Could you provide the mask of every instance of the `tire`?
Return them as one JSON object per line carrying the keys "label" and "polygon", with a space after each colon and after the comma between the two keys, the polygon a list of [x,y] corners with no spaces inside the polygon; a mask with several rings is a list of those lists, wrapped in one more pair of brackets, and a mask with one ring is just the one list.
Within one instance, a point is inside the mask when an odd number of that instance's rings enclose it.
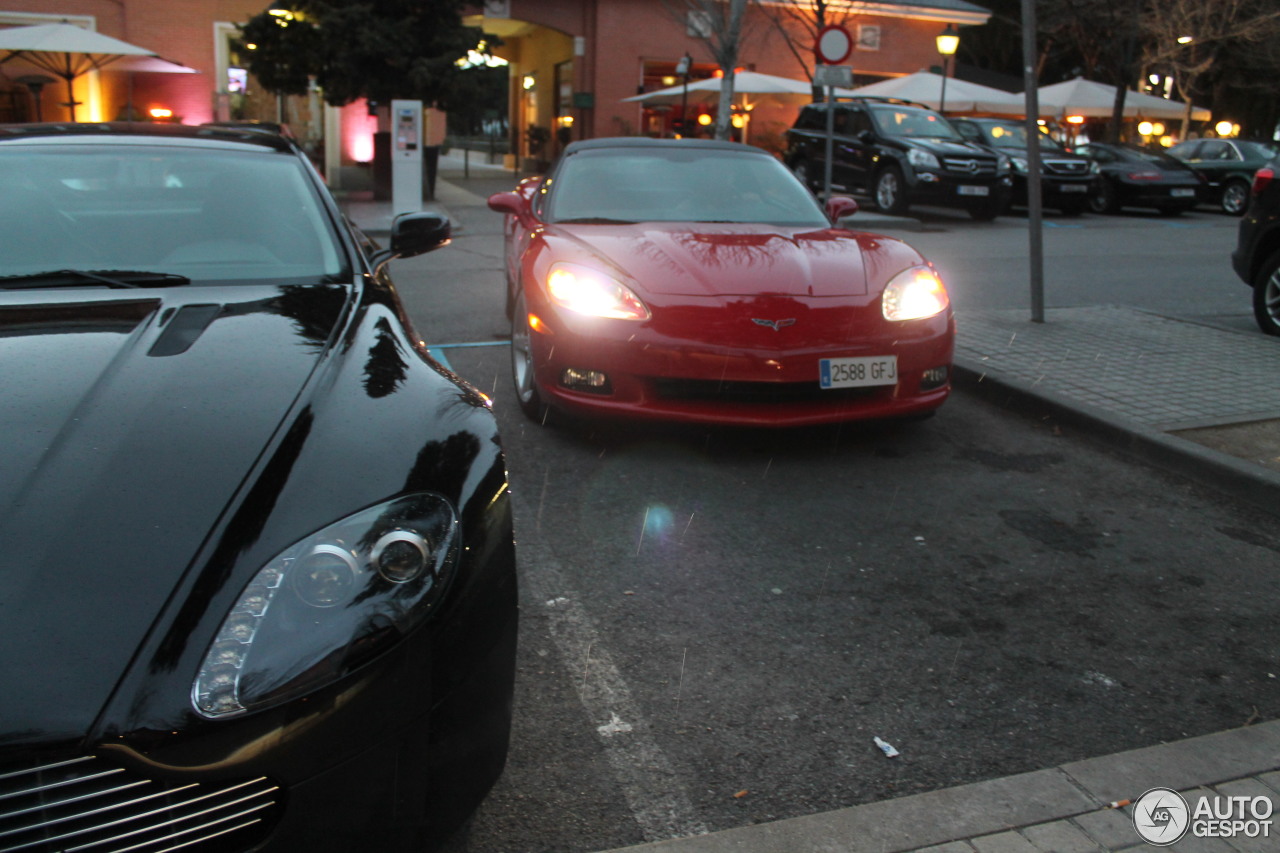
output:
{"label": "tire", "polygon": [[526,416],[538,423],[545,423],[548,413],[548,408],[544,402],[535,375],[532,350],[532,334],[529,329],[524,294],[522,290],[517,293],[514,301],[511,331],[511,349],[512,375],[518,404]]}
{"label": "tire", "polygon": [[1229,215],[1238,216],[1243,215],[1248,206],[1251,188],[1247,182],[1236,180],[1231,180],[1224,186],[1220,202],[1223,212]]}
{"label": "tire", "polygon": [[905,180],[900,169],[895,166],[888,166],[876,174],[873,184],[873,190],[872,195],[878,209],[885,214],[898,216],[905,215],[910,206],[906,194]]}
{"label": "tire", "polygon": [[1099,214],[1113,214],[1119,211],[1120,207],[1114,188],[1106,181],[1100,183],[1094,191],[1089,194],[1088,203],[1090,211]]}
{"label": "tire", "polygon": [[1254,282],[1253,305],[1255,319],[1261,330],[1268,335],[1280,336],[1280,252],[1269,257],[1260,270]]}

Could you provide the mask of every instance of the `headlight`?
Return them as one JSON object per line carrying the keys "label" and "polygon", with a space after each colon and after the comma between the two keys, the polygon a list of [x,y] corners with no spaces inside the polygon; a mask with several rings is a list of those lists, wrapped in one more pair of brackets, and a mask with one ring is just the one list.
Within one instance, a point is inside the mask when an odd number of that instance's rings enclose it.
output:
{"label": "headlight", "polygon": [[1028,171],[1028,162],[1026,159],[1018,157],[1011,157],[1008,162],[1012,165],[1013,170],[1021,174],[1026,174]]}
{"label": "headlight", "polygon": [[1088,170],[1091,175],[1097,175],[1101,174],[1100,165],[1098,161],[1090,161]]}
{"label": "headlight", "polygon": [[929,152],[922,150],[913,148],[908,150],[907,155],[908,162],[914,167],[918,169],[940,169],[941,165],[936,156]]}
{"label": "headlight", "polygon": [[612,319],[645,320],[651,316],[649,310],[633,292],[609,276],[584,266],[566,263],[552,264],[547,280],[547,290],[553,302],[562,307],[579,314]]}
{"label": "headlight", "polygon": [[389,647],[424,620],[454,574],[458,558],[458,523],[452,506],[440,495],[424,493],[401,498],[363,511],[310,535],[272,559],[245,587],[210,646],[192,688],[193,707],[206,718],[224,718],[287,701],[341,677]]}
{"label": "headlight", "polygon": [[949,304],[949,297],[941,280],[931,268],[921,266],[907,269],[895,276],[882,292],[882,311],[885,318],[891,321],[903,321],[931,317],[945,310]]}

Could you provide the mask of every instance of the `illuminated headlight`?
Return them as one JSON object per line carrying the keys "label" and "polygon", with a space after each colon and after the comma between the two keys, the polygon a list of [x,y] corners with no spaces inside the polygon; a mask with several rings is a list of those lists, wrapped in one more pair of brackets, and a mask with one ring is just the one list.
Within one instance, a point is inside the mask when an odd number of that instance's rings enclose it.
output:
{"label": "illuminated headlight", "polygon": [[580,265],[558,262],[551,267],[547,280],[547,290],[552,301],[562,307],[582,315],[613,319],[636,320],[647,320],[651,315],[646,305],[630,290],[606,274]]}
{"label": "illuminated headlight", "polygon": [[882,311],[885,318],[891,321],[901,321],[927,318],[939,314],[949,306],[949,299],[946,289],[938,275],[930,268],[921,266],[907,269],[895,276],[882,293]]}
{"label": "illuminated headlight", "polygon": [[458,558],[458,522],[452,506],[440,495],[422,492],[364,510],[308,536],[271,560],[244,588],[207,651],[191,689],[195,710],[207,718],[225,718],[284,702],[336,680],[390,647],[424,620],[454,574]]}
{"label": "illuminated headlight", "polygon": [[912,148],[908,150],[907,155],[908,162],[914,167],[918,169],[940,169],[941,165],[937,157],[932,153],[919,149]]}

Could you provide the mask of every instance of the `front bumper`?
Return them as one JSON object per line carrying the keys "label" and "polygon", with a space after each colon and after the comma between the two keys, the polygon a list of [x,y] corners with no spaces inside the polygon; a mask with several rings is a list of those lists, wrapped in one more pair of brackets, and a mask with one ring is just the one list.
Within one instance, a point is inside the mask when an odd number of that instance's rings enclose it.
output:
{"label": "front bumper", "polygon": [[[792,427],[857,420],[894,418],[926,414],[940,407],[950,393],[950,368],[954,351],[954,321],[949,311],[934,318],[897,324],[874,335],[860,336],[840,346],[827,345],[765,348],[708,344],[702,341],[641,334],[634,326],[601,326],[595,334],[567,333],[573,321],[554,323],[558,331],[550,336],[534,334],[532,342],[535,374],[546,403],[570,413],[586,416],[748,426]],[[822,389],[819,382],[819,359],[881,355],[897,355],[897,384],[843,389]],[[566,384],[565,372],[604,374],[608,382],[598,388],[587,389]],[[789,330],[767,333],[781,336]]]}

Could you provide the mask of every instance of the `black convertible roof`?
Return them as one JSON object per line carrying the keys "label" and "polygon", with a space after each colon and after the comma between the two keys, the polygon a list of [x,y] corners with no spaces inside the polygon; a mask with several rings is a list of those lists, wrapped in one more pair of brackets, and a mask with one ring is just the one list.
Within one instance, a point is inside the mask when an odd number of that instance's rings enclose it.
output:
{"label": "black convertible roof", "polygon": [[7,141],[68,138],[90,136],[145,138],[170,141],[187,139],[201,141],[241,142],[281,151],[293,150],[293,142],[263,126],[204,125],[200,126],[145,122],[65,123],[0,124],[0,145]]}
{"label": "black convertible roof", "polygon": [[701,139],[661,139],[645,137],[608,137],[576,141],[567,146],[564,151],[565,157],[582,151],[603,149],[634,148],[662,149],[677,147],[682,148],[724,150],[758,154],[768,157],[773,156],[762,149],[749,145],[728,141]]}

